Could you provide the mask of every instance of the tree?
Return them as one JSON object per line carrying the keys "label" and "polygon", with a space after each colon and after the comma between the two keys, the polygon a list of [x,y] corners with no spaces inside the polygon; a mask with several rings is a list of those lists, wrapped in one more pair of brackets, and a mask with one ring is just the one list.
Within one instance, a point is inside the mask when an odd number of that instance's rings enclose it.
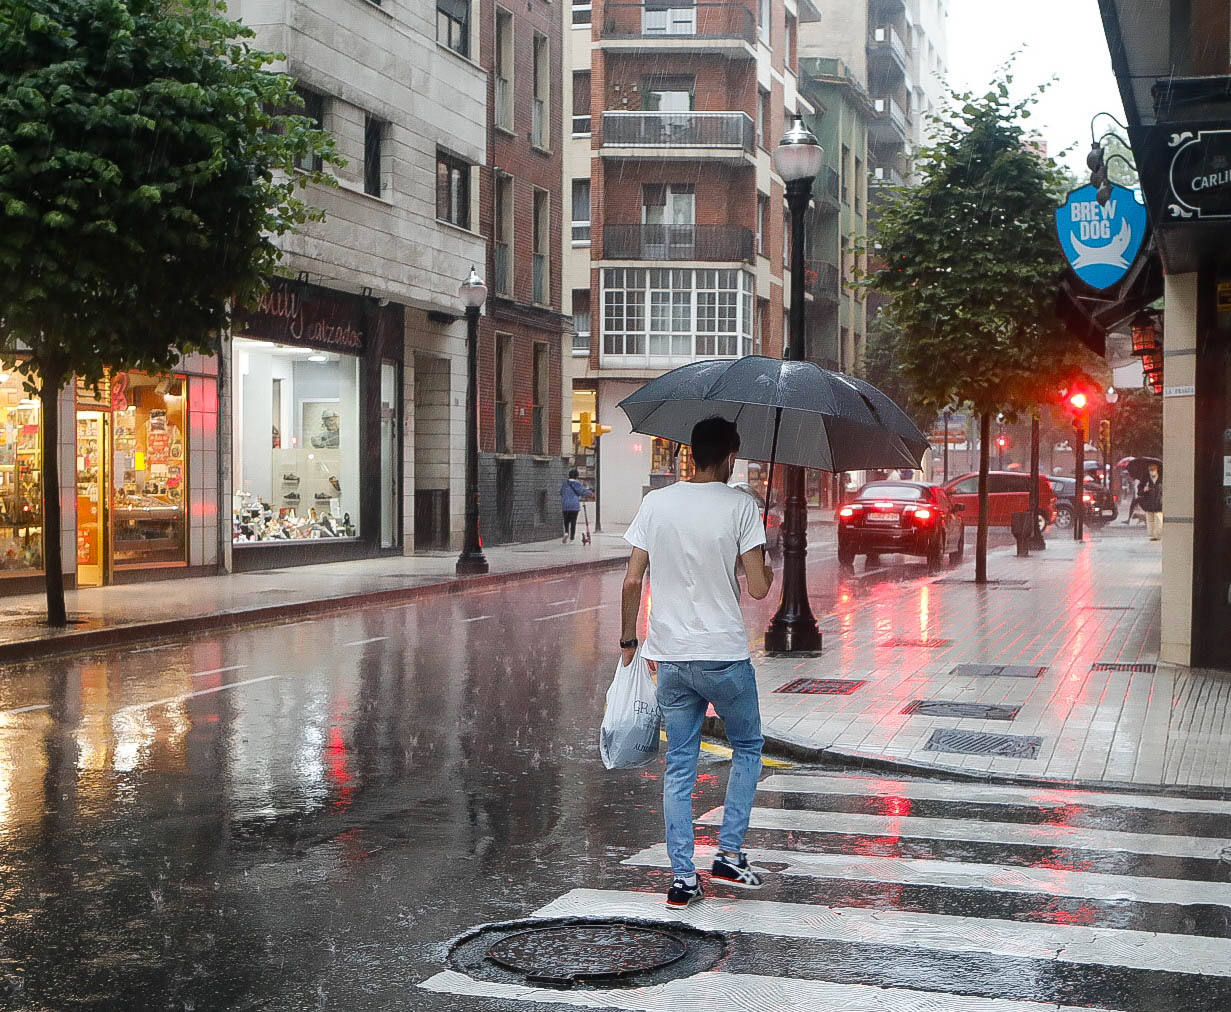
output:
{"label": "tree", "polygon": [[992,417],[1002,411],[1013,414],[1054,396],[1076,353],[1054,310],[1055,293],[1063,265],[1053,231],[1053,212],[1063,179],[1055,164],[1030,143],[1022,126],[1040,92],[1014,105],[1008,98],[1011,78],[1006,71],[984,96],[954,93],[951,115],[935,120],[935,144],[924,149],[916,165],[921,185],[900,191],[883,209],[878,228],[879,264],[868,284],[891,299],[884,310],[889,324],[902,332],[896,347],[896,365],[921,402],[936,410],[951,402],[968,402],[980,417],[980,488],[975,580],[985,583],[988,515],[986,492]]}
{"label": "tree", "polygon": [[60,544],[57,396],[73,376],[97,385],[109,370],[169,371],[185,353],[211,347],[226,324],[231,301],[250,303],[280,260],[275,238],[321,216],[295,195],[296,187],[330,178],[322,172],[297,172],[296,162],[336,162],[330,140],[312,121],[285,111],[299,104],[291,79],[266,69],[278,57],[251,48],[252,31],[228,19],[217,0],[25,0],[0,7],[0,357],[21,372],[25,388],[42,402],[44,543],[48,620],[52,626],[66,625]]}
{"label": "tree", "polygon": [[1163,444],[1162,399],[1145,390],[1120,390],[1120,399],[1109,414],[1113,421],[1112,434],[1114,452],[1117,459],[1127,456],[1150,456],[1161,457]]}
{"label": "tree", "polygon": [[922,401],[897,363],[900,333],[890,325],[883,314],[878,313],[869,324],[863,357],[858,371],[860,376],[881,390],[905,411],[923,432],[930,432],[937,414],[927,403]]}

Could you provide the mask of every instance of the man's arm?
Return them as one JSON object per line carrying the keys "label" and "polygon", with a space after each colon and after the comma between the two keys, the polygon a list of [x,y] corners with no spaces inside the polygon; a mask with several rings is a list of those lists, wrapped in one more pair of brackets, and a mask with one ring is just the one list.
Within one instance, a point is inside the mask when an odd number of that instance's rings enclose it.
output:
{"label": "man's arm", "polygon": [[[641,604],[643,581],[649,565],[649,555],[644,549],[633,548],[628,564],[622,588],[622,610],[621,641],[628,641],[637,637],[637,621]],[[627,666],[632,660],[636,652],[635,648],[622,648],[622,663]]]}
{"label": "man's arm", "polygon": [[773,584],[773,572],[766,560],[764,546],[760,545],[744,553],[741,558],[745,570],[748,593],[755,599],[760,600],[767,596]]}

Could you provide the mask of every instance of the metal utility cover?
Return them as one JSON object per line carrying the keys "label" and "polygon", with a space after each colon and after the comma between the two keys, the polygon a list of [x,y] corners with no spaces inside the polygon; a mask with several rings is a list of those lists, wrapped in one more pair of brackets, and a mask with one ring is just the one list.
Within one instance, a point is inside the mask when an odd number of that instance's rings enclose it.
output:
{"label": "metal utility cover", "polygon": [[688,944],[668,931],[615,922],[596,922],[525,930],[497,941],[488,949],[487,958],[506,968],[525,975],[527,982],[570,988],[579,980],[614,979],[658,970],[680,960],[688,951]]}
{"label": "metal utility cover", "polygon": [[773,691],[780,693],[821,694],[842,695],[848,695],[866,684],[866,680],[846,679],[832,679],[798,678],[786,684]]}
{"label": "metal utility cover", "polygon": [[1155,673],[1158,665],[1152,663],[1108,662],[1097,662],[1091,665],[1091,671],[1104,671],[1144,673]]}
{"label": "metal utility cover", "polygon": [[998,734],[950,729],[936,729],[924,746],[925,751],[1030,759],[1037,758],[1042,742],[1041,737]]}
{"label": "metal utility cover", "polygon": [[958,677],[1011,677],[1034,678],[1039,677],[1047,671],[1046,667],[1014,665],[975,664],[970,663],[957,665],[951,675]]}
{"label": "metal utility cover", "polygon": [[901,711],[905,714],[1012,721],[1017,715],[1021,706],[1010,706],[995,704],[937,700],[915,700]]}
{"label": "metal utility cover", "polygon": [[910,647],[928,649],[936,649],[950,646],[953,641],[949,639],[931,638],[916,639],[908,638],[894,638],[882,643],[883,647]]}

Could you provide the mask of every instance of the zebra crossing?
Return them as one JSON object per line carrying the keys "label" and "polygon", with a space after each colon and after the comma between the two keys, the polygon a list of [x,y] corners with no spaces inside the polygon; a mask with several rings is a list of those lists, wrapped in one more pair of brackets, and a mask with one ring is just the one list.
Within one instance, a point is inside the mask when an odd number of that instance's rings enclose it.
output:
{"label": "zebra crossing", "polygon": [[[716,969],[655,986],[560,991],[442,971],[420,985],[428,990],[476,999],[477,1008],[575,1007],[643,1012],[1036,1012],[1157,1012],[1231,1009],[1231,801],[812,773],[781,773],[762,779],[746,844],[751,861],[772,872],[765,890],[736,895],[708,883],[706,899],[681,912],[666,909],[662,896],[671,874],[665,844],[650,845],[628,857],[596,888],[573,888],[532,913],[534,917],[618,917],[681,922],[728,935],[729,955]],[[721,807],[698,817],[698,867],[707,868]]]}

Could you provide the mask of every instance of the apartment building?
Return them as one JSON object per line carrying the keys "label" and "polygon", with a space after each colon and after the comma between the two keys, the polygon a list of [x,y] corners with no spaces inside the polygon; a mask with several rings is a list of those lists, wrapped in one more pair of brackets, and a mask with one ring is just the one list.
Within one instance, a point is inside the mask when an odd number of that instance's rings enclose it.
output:
{"label": "apartment building", "polygon": [[569,135],[563,131],[563,29],[558,6],[548,3],[485,2],[483,6],[479,60],[488,73],[487,159],[478,191],[480,232],[488,241],[486,276],[490,295],[480,326],[480,524],[487,545],[559,536],[559,490],[562,480],[560,403],[563,323],[561,312],[561,245],[563,152]]}
{"label": "apartment building", "polygon": [[611,430],[589,454],[574,438],[573,451],[587,478],[598,485],[603,522],[630,522],[646,490],[688,476],[689,458],[664,441],[632,433],[617,403],[648,379],[693,360],[781,352],[791,282],[783,267],[789,236],[783,184],[771,168],[770,155],[793,114],[816,111],[800,93],[798,54],[801,25],[818,17],[811,0],[735,0],[693,3],[686,0],[594,0],[565,10],[567,127],[571,134],[564,160],[564,187],[573,215],[563,238],[565,311],[574,320],[566,373],[572,389],[571,409],[564,409],[575,433],[583,411]]}

